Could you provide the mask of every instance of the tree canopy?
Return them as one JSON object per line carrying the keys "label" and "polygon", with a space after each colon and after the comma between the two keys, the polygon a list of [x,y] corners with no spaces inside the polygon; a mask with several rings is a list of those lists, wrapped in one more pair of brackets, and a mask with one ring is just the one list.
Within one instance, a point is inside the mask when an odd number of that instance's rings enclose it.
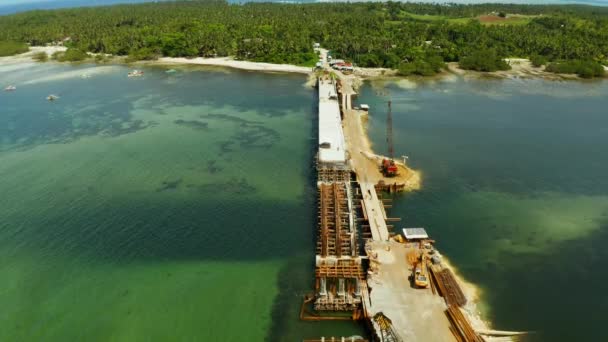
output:
{"label": "tree canopy", "polygon": [[26,44],[13,41],[1,41],[0,39],[0,57],[13,55],[26,52],[30,49],[29,48]]}
{"label": "tree canopy", "polygon": [[[567,5],[513,5],[495,4],[461,5],[420,4],[395,2],[290,4],[264,3],[229,4],[225,2],[209,0],[166,2],[28,12],[0,17],[0,40],[25,42],[35,46],[64,40],[68,46],[83,51],[116,55],[131,55],[133,59],[152,59],[158,56],[191,57],[233,56],[238,59],[267,62],[311,65],[318,59],[312,48],[312,42],[319,42],[336,56],[350,60],[361,66],[395,68],[404,73],[426,74],[441,67],[443,62],[460,61],[462,66],[480,70],[505,68],[498,60],[505,57],[522,57],[539,56],[548,61],[584,60],[605,62],[608,55],[608,8]],[[491,61],[482,61],[483,57],[491,57]],[[499,13],[507,14],[504,19]]]}

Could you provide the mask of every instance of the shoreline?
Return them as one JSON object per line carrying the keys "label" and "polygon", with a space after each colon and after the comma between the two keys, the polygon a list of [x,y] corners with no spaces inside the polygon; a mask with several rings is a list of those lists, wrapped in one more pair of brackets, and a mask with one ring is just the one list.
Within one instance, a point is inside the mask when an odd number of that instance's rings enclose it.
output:
{"label": "shoreline", "polygon": [[515,78],[530,79],[540,79],[554,81],[580,81],[603,80],[608,79],[608,66],[603,66],[607,74],[603,77],[599,77],[588,79],[583,78],[575,74],[564,74],[545,71],[545,66],[538,67],[534,67],[529,59],[521,58],[508,58],[504,60],[512,66],[510,70],[487,72],[476,71],[463,69],[459,67],[458,62],[446,62],[446,69],[436,75],[428,76],[413,75],[409,76],[399,76],[397,70],[384,68],[356,68],[353,74],[363,80],[405,79],[413,82],[422,81],[443,80],[454,76],[458,76],[466,78],[480,78],[511,79]]}
{"label": "shoreline", "polygon": [[[467,78],[480,78],[511,79],[515,78],[530,79],[540,79],[554,81],[580,81],[603,80],[608,79],[608,66],[603,66],[607,73],[605,76],[592,79],[584,79],[575,74],[558,74],[545,71],[543,67],[532,67],[530,60],[523,58],[509,58],[505,60],[511,65],[512,69],[503,71],[485,72],[461,69],[456,62],[448,62],[444,71],[432,76],[399,76],[397,69],[377,68],[366,68],[356,67],[353,73],[349,76],[358,80],[353,85],[357,88],[365,81],[398,79],[414,82],[420,82],[446,79],[456,76]],[[232,57],[219,57],[213,58],[197,57],[193,58],[173,57],[161,57],[156,60],[127,63],[122,56],[109,56],[110,60],[102,64],[110,63],[161,66],[184,65],[221,67],[249,71],[277,73],[291,73],[314,76],[314,71],[312,67],[308,67],[289,64],[278,64],[240,60],[236,60]],[[12,56],[0,57],[0,64],[8,64],[33,61],[33,55],[40,52],[46,52],[50,59],[53,53],[68,50],[63,46],[32,46],[28,52]],[[315,77],[310,77],[306,85],[311,85]]]}
{"label": "shoreline", "polygon": [[236,60],[229,57],[207,58],[201,57],[191,58],[162,57],[155,61],[145,61],[140,63],[146,64],[159,65],[193,65],[214,66],[225,67],[250,71],[273,72],[308,74],[312,73],[312,68],[288,64],[277,64],[258,62]]}
{"label": "shoreline", "polygon": [[466,280],[464,276],[460,273],[459,269],[454,266],[449,258],[445,255],[441,253],[441,261],[444,267],[451,271],[455,279],[461,288],[467,299],[467,303],[461,309],[470,322],[472,326],[475,330],[493,330],[493,323],[479,310],[479,304],[487,304],[482,300],[484,292],[479,286]]}

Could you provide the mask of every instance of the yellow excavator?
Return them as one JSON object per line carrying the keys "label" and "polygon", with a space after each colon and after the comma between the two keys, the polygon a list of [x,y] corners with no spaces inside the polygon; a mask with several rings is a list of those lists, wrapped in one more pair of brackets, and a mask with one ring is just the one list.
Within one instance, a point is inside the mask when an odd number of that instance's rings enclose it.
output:
{"label": "yellow excavator", "polygon": [[415,286],[419,288],[428,288],[429,284],[428,270],[427,267],[426,254],[422,253],[420,259],[420,261],[416,264],[414,278]]}

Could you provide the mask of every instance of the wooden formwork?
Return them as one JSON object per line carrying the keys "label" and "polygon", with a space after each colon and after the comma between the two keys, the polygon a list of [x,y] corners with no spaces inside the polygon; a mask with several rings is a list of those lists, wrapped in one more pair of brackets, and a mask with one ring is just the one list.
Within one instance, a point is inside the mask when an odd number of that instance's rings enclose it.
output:
{"label": "wooden formwork", "polygon": [[317,167],[317,181],[321,183],[331,184],[332,183],[349,183],[351,180],[351,171],[347,169],[332,168],[326,167]]}
{"label": "wooden formwork", "polygon": [[317,244],[317,254],[323,257],[332,256],[340,257],[343,256],[352,256],[357,250],[357,246],[352,244],[357,240],[351,238],[350,225],[349,221],[350,215],[346,187],[350,185],[343,183],[334,183],[332,184],[319,184],[319,236]]}
{"label": "wooden formwork", "polygon": [[317,266],[316,271],[316,275],[319,279],[321,277],[328,278],[346,278],[344,279],[352,278],[364,280],[366,276],[364,272],[361,264],[353,262],[352,260],[340,260],[339,262],[332,265],[321,265]]}

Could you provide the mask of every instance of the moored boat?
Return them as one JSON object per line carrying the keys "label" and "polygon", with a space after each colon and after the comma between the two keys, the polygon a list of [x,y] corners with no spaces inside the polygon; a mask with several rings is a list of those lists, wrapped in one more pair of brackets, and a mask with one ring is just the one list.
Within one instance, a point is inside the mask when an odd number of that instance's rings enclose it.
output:
{"label": "moored boat", "polygon": [[47,99],[49,101],[54,101],[60,98],[59,97],[59,96],[51,94],[52,95],[47,96],[46,100]]}
{"label": "moored boat", "polygon": [[134,70],[128,73],[128,77],[140,77],[144,75],[144,72],[139,70]]}
{"label": "moored boat", "polygon": [[6,87],[3,89],[6,91],[15,91],[16,89],[16,87],[12,85],[10,85]]}

